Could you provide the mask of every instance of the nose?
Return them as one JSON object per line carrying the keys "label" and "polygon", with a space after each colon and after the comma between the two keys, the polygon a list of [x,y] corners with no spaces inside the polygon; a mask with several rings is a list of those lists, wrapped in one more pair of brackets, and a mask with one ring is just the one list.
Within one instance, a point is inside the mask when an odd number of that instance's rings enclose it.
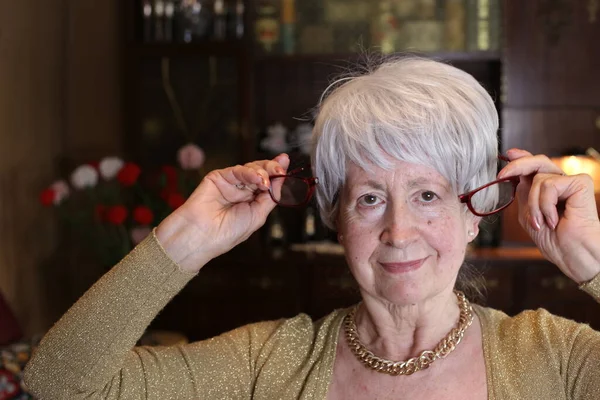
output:
{"label": "nose", "polygon": [[388,208],[384,217],[384,226],[380,238],[381,242],[387,245],[398,248],[405,248],[412,243],[415,242],[418,237],[418,232],[415,215],[411,211],[406,204],[400,204]]}

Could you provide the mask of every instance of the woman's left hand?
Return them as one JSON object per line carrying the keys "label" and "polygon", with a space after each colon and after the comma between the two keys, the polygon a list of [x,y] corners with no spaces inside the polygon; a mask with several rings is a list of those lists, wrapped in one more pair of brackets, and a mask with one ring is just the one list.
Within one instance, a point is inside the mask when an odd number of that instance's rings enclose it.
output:
{"label": "woman's left hand", "polygon": [[510,163],[498,174],[498,178],[520,176],[520,182],[517,188],[517,197],[519,209],[519,222],[528,233],[546,258],[557,266],[570,278],[579,284],[588,281],[600,273],[600,223],[595,201],[593,181],[589,175],[584,174],[568,176],[546,156],[542,155],[533,156],[530,152],[518,149],[512,149],[507,152]]}

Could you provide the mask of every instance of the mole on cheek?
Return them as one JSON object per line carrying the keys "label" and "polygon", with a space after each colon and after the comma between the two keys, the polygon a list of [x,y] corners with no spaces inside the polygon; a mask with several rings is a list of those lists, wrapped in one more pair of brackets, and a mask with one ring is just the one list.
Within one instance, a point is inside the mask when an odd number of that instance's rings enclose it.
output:
{"label": "mole on cheek", "polygon": [[428,225],[431,225],[432,223],[431,219],[430,221],[429,219],[427,222]]}

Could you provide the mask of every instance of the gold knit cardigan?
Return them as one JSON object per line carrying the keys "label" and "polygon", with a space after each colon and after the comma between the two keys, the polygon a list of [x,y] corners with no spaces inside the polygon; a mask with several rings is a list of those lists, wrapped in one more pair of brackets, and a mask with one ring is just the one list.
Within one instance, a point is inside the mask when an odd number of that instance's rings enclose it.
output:
{"label": "gold knit cardigan", "polygon": [[[74,399],[258,399],[325,399],[332,375],[339,329],[348,309],[337,310],[315,323],[305,314],[289,319],[251,324],[208,340],[172,347],[133,347],[156,315],[195,275],[182,271],[165,253],[154,235],[150,235],[123,260],[95,284],[48,332],[26,369],[25,384],[34,395],[43,400]],[[600,334],[588,326],[549,314],[546,310],[526,311],[512,318],[494,309],[473,306],[481,323],[489,400],[522,399],[579,399],[584,400],[600,399]],[[580,287],[596,299],[600,299],[600,275]]]}

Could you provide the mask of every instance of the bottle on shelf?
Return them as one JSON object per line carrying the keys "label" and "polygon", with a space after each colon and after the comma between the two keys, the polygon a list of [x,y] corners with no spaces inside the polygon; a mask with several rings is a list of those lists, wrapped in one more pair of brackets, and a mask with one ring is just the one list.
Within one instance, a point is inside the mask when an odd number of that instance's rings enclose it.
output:
{"label": "bottle on shelf", "polygon": [[295,4],[295,0],[282,0],[282,18],[281,33],[283,52],[285,54],[294,54],[295,50],[295,29],[296,19]]}
{"label": "bottle on shelf", "polygon": [[373,30],[372,35],[373,44],[378,47],[381,52],[385,54],[393,53],[396,49],[399,39],[399,23],[396,17],[392,11],[392,4],[390,0],[381,0],[378,5],[379,9],[375,17],[374,23],[372,25]]}
{"label": "bottle on shelf", "polygon": [[165,14],[164,23],[164,38],[166,42],[173,42],[173,24],[175,9],[175,0],[166,0],[165,3],[164,16]]}
{"label": "bottle on shelf", "polygon": [[310,242],[316,240],[316,232],[317,234],[316,227],[317,222],[316,211],[312,205],[307,205],[304,211],[304,217],[302,231],[302,242]]}
{"label": "bottle on shelf", "polygon": [[210,35],[210,27],[212,16],[212,12],[206,0],[182,0],[175,14],[175,21],[177,28],[177,40],[189,43],[193,41],[207,39]]}
{"label": "bottle on shelf", "polygon": [[213,9],[213,38],[217,40],[225,40],[227,35],[227,14],[225,0],[214,0]]}
{"label": "bottle on shelf", "polygon": [[449,51],[464,51],[466,43],[465,27],[466,25],[466,15],[465,4],[463,0],[446,0],[444,28],[445,34],[445,48]]}
{"label": "bottle on shelf", "polygon": [[154,40],[157,42],[163,42],[165,39],[165,28],[164,24],[165,10],[165,2],[162,0],[154,0]]}
{"label": "bottle on shelf", "polygon": [[153,4],[151,0],[143,0],[141,4],[142,6],[142,13],[143,35],[143,41],[148,43],[153,41],[153,34],[152,30],[153,24],[152,20],[153,16]]}
{"label": "bottle on shelf", "polygon": [[500,45],[500,0],[467,0],[466,4],[467,26],[467,51],[483,51],[498,50]]}
{"label": "bottle on shelf", "polygon": [[236,0],[234,11],[234,17],[232,23],[230,23],[231,28],[232,26],[233,33],[232,37],[239,39],[243,38],[245,31],[245,26],[244,19],[245,9],[244,0]]}
{"label": "bottle on shelf", "polygon": [[284,252],[287,241],[287,236],[283,218],[278,207],[276,207],[268,216],[265,228],[266,228],[265,246],[267,250],[273,258],[278,258]]}
{"label": "bottle on shelf", "polygon": [[256,41],[265,53],[270,53],[275,50],[275,46],[279,41],[280,29],[277,6],[270,0],[261,0],[257,6],[257,13],[255,27]]}

